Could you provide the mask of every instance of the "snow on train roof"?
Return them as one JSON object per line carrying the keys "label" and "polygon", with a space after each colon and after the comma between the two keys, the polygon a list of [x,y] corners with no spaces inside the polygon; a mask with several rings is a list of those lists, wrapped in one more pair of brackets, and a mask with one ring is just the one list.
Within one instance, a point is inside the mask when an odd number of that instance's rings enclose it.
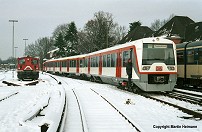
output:
{"label": "snow on train roof", "polygon": [[62,60],[73,59],[78,58],[82,58],[86,56],[86,54],[81,54],[83,55],[78,55],[66,57],[54,59],[54,58],[46,61],[46,62],[57,61]]}
{"label": "snow on train roof", "polygon": [[119,44],[109,48],[104,49],[97,51],[87,54],[87,56],[88,56],[101,53],[110,51],[118,49],[123,48],[137,44],[138,46],[138,44],[147,43],[155,43],[153,42],[158,43],[164,43],[169,44],[169,43],[173,44],[173,41],[163,38],[157,37],[153,37],[149,38],[145,38],[134,41],[128,42],[124,44]]}
{"label": "snow on train roof", "polygon": [[141,44],[144,43],[160,43],[173,44],[173,41],[160,37],[153,37],[149,38],[145,38],[134,41],[128,42],[124,44],[119,44],[109,48],[104,49],[90,53],[86,54],[78,55],[67,57],[60,58],[56,59],[52,59],[45,62],[55,61],[64,60],[71,59],[80,58],[88,56],[97,54],[110,51],[118,49],[123,48],[137,44],[136,46]]}

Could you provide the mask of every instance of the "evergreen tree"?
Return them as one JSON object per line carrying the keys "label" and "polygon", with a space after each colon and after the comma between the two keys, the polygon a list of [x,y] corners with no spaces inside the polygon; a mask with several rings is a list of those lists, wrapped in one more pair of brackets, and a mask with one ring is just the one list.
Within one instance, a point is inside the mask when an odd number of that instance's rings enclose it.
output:
{"label": "evergreen tree", "polygon": [[136,27],[141,26],[141,22],[140,21],[136,21],[138,22],[129,23],[129,28],[131,29],[127,32],[129,33],[135,29]]}
{"label": "evergreen tree", "polygon": [[59,32],[59,34],[56,39],[54,46],[59,48],[58,53],[57,51],[57,56],[62,57],[66,56],[65,47],[65,42],[63,37],[61,32],[60,34]]}
{"label": "evergreen tree", "polygon": [[65,38],[66,43],[67,41],[67,45],[66,49],[67,53],[68,56],[73,55],[79,54],[78,53],[78,34],[76,26],[74,22],[72,22],[68,25],[68,29],[64,38]]}

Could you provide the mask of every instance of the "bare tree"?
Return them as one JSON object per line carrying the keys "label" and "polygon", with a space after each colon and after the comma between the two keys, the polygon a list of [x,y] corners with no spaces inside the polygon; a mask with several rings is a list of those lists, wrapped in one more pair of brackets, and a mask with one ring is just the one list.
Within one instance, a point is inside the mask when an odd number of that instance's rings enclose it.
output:
{"label": "bare tree", "polygon": [[52,38],[45,37],[43,38],[39,38],[39,39],[35,41],[36,42],[27,46],[26,53],[24,54],[34,57],[39,57],[40,59],[40,63],[42,67],[43,59],[47,57],[46,56],[47,52],[53,49],[53,46],[54,42]]}
{"label": "bare tree", "polygon": [[168,19],[161,20],[159,19],[154,20],[154,21],[155,22],[151,23],[151,27],[150,27],[153,31],[157,31],[158,30],[169,21],[176,15],[172,14],[171,14]]}
{"label": "bare tree", "polygon": [[122,27],[118,25],[118,24],[114,22],[112,14],[111,14],[107,12],[100,11],[94,14],[94,18],[88,21],[85,26],[83,30],[79,33],[79,44],[86,48],[83,49],[87,49],[90,48],[90,52],[102,49],[113,46],[113,45],[118,44],[116,43],[122,39],[122,38],[126,33],[125,27]]}

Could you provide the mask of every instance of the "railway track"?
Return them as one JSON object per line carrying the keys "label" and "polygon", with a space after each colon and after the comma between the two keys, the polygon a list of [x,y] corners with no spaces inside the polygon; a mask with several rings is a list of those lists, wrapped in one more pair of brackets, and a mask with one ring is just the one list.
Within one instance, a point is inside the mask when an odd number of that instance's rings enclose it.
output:
{"label": "railway track", "polygon": [[[141,132],[145,131],[143,130],[139,127],[136,126],[138,125],[123,113],[112,103],[103,96],[94,90],[89,88],[85,89],[85,92],[83,91],[84,89],[75,87],[77,88],[72,87],[71,90],[67,91],[69,95],[66,96],[74,96],[75,100],[71,97],[67,97],[70,102],[68,102],[68,110],[71,114],[71,116],[66,120],[71,120],[70,124],[69,122],[66,123],[68,127],[65,131],[71,131],[73,130],[85,132],[91,131],[104,130],[102,131],[109,130],[115,130],[131,132],[132,132],[136,131]],[[69,82],[65,82],[65,79],[61,79],[63,84],[66,83],[67,87],[73,86],[67,83]],[[71,109],[75,110],[74,111],[73,115],[74,117],[73,121],[71,118],[72,114]],[[78,108],[75,108],[75,103],[77,103]],[[77,124],[76,128],[74,128],[75,123]],[[75,82],[80,84],[78,85],[83,85],[79,82]]]}
{"label": "railway track", "polygon": [[192,103],[193,104],[199,105],[202,106],[202,95],[200,94],[199,94],[188,92],[183,91],[179,90],[174,90],[173,92],[168,94],[167,96],[181,100]]}
{"label": "railway track", "polygon": [[[98,104],[100,105],[95,107],[103,108],[102,107],[106,109],[107,108],[107,110],[104,110],[104,112],[104,113],[100,111],[92,105],[98,105],[97,104],[94,100],[91,106],[88,106],[91,108],[86,108],[85,105],[85,101],[81,101],[80,97],[81,98],[84,98],[79,96],[81,96],[77,90],[73,90],[75,97],[76,97],[79,108],[80,113],[80,117],[82,124],[82,131],[84,132],[88,132],[90,129],[98,127],[103,127],[105,130],[106,128],[110,129],[110,127],[114,128],[114,126],[116,130],[121,126],[117,125],[113,125],[120,122],[121,122],[122,125],[124,125],[124,131],[139,131],[137,132],[144,131],[140,128],[138,128],[136,124],[127,117],[127,115],[125,115],[114,105],[104,97],[97,92],[92,89],[90,89],[88,93],[91,93],[92,98],[90,99],[97,100]],[[89,120],[95,120],[100,123],[97,124],[103,124],[99,126],[91,125],[89,124],[93,123]],[[110,120],[109,124],[105,124],[106,120],[107,121]],[[90,113],[91,115],[88,114],[88,111],[90,111],[93,113]],[[115,121],[112,119],[116,118],[116,120]],[[105,111],[107,111],[110,113],[106,113]],[[94,115],[95,115],[95,117],[91,116]],[[103,107],[103,106],[107,106],[107,107]],[[94,111],[94,109],[96,109],[96,111]],[[99,113],[100,115],[96,115]],[[83,108],[84,106],[85,108],[85,109]],[[103,116],[100,116],[101,114]],[[113,117],[114,115],[116,117]],[[97,117],[96,118],[96,119],[93,118]],[[102,117],[104,116],[105,118]],[[95,102],[96,104],[94,104]],[[112,114],[113,116],[111,116]],[[122,129],[121,127],[120,129]],[[93,109],[93,112],[92,110]]]}
{"label": "railway track", "polygon": [[[67,116],[67,120],[69,120],[69,123],[66,122],[66,127],[65,131],[71,131],[75,130],[81,132],[96,131],[97,126],[98,128],[98,123],[103,122],[102,120],[105,122],[108,122],[108,118],[112,118],[114,117],[110,117],[112,114],[106,118],[105,119],[100,119],[100,114],[104,118],[104,114],[109,112],[101,113],[98,111],[100,110],[109,111],[112,109],[117,112],[113,112],[114,115],[114,113],[118,113],[119,117],[121,117],[123,121],[128,123],[127,124],[133,128],[133,131],[144,131],[138,126],[140,125],[135,123],[137,116],[128,117],[127,115],[130,115],[124,107],[120,106],[120,101],[122,101],[122,99],[115,103],[112,97],[104,92],[102,92],[106,90],[98,90],[98,87],[89,85],[85,85],[86,82],[78,82],[73,79],[68,79],[68,82],[65,78],[61,77],[62,78],[67,81],[67,86],[64,86],[71,90],[67,91],[68,95],[67,96],[68,100],[72,100],[72,98],[74,98],[73,100],[78,100],[73,102],[69,101],[68,103],[68,107],[72,107],[74,107],[72,110],[68,109],[69,113]],[[166,107],[172,106],[171,109],[179,109],[180,113],[185,113],[181,115],[176,115],[176,119],[187,120],[187,119],[194,120],[201,120],[202,118],[202,112],[190,109],[171,102],[167,102],[164,100],[153,97],[146,97],[164,104],[168,104]],[[99,104],[99,102],[96,98],[101,98],[105,103],[103,104]],[[99,127],[108,128],[110,128],[105,124],[99,124]],[[106,109],[106,104],[110,105],[110,110]],[[132,95],[134,95],[133,93],[125,91],[125,93]],[[124,91],[119,89],[113,88],[119,91],[124,92]],[[99,113],[97,113],[91,112],[97,110]],[[183,101],[183,100],[180,102],[187,103],[187,101]],[[158,93],[159,96],[166,97],[165,95],[159,95]],[[197,105],[193,104],[192,104],[194,108]],[[117,119],[116,122],[122,122]],[[71,92],[74,97],[70,96]],[[76,109],[75,104],[77,104],[77,108]],[[96,93],[96,97],[94,99],[94,97]],[[171,99],[171,97],[167,97],[167,98]],[[172,99],[178,99],[173,97]],[[111,124],[114,121],[110,121]],[[113,125],[109,125],[112,127],[113,129]],[[103,128],[99,128],[100,131]],[[145,129],[148,130],[147,126]],[[70,103],[74,104],[72,106],[71,105],[71,104]],[[103,108],[99,107],[101,105]],[[78,109],[77,111],[78,107],[80,107],[79,110]],[[95,122],[97,124],[92,124]],[[150,102],[154,102],[152,101],[147,101]],[[127,128],[124,130],[127,131]],[[62,84],[64,84],[63,82],[62,80]],[[132,99],[133,103],[134,99]],[[92,116],[96,116],[96,118],[94,117]],[[116,130],[120,130],[118,129],[116,128]],[[138,102],[137,105],[139,105]],[[90,121],[93,120],[93,122]],[[76,126],[74,125],[77,124]],[[120,125],[115,125],[118,126]]]}
{"label": "railway track", "polygon": [[137,127],[135,123],[132,122],[135,122],[131,120],[125,115],[114,105],[103,96],[99,94],[99,93],[92,89],[90,89],[102,98],[110,105],[122,116],[125,120],[129,123],[139,132],[143,131],[141,129]]}
{"label": "railway track", "polygon": [[18,94],[20,92],[16,92],[9,94],[2,98],[0,98],[0,102],[14,96]]}
{"label": "railway track", "polygon": [[[202,117],[202,112],[197,112],[200,111],[202,111],[202,108],[199,110],[198,111],[190,109],[185,107],[186,106],[181,106],[177,104],[172,102],[173,101],[169,101],[161,98],[163,97],[161,95],[159,96],[160,95],[156,96],[152,96],[146,93],[141,93],[140,95],[150,99],[155,100],[159,102],[163,103],[178,109],[189,115],[191,115],[191,117],[181,117],[184,118],[191,118],[200,119],[201,121]],[[168,97],[180,100],[183,100],[184,102],[184,99],[176,94],[175,93],[173,94],[169,95],[171,94],[165,96],[163,95],[164,97],[168,96]]]}
{"label": "railway track", "polygon": [[[191,91],[198,92],[202,92],[202,87],[194,88],[196,87],[187,86],[186,86],[179,88],[179,89]],[[176,87],[177,89],[177,86]]]}

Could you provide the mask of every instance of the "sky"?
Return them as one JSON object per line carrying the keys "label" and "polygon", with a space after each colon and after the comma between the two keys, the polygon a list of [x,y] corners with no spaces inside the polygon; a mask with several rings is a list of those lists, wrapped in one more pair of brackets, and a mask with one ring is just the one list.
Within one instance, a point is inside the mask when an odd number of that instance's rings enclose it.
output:
{"label": "sky", "polygon": [[38,39],[44,37],[51,37],[54,30],[58,25],[68,23],[74,21],[78,29],[82,29],[87,22],[89,20],[93,18],[94,13],[101,11],[108,12],[112,14],[115,22],[117,22],[120,26],[124,26],[129,27],[129,23],[136,21],[141,21],[143,26],[150,26],[152,22],[157,19],[163,20],[169,18],[170,15],[173,14],[180,16],[187,16],[196,22],[202,21],[201,17],[202,7],[202,0],[42,0],[38,1],[34,0],[0,0],[0,58],[4,60],[12,56],[12,43],[13,23],[9,22],[9,20],[18,20],[18,22],[14,23],[14,45],[16,53],[13,54],[17,57],[22,57],[24,52],[25,46],[25,41],[22,39],[29,39],[26,41],[27,45],[35,42]]}

